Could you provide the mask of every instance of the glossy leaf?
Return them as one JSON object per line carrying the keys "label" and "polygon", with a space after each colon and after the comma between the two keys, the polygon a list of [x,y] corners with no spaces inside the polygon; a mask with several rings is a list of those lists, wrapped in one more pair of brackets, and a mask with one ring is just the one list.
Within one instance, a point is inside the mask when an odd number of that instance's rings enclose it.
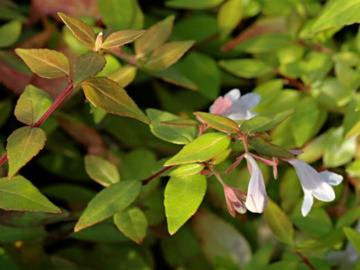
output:
{"label": "glossy leaf", "polygon": [[74,17],[66,15],[67,14],[62,13],[58,13],[58,15],[68,28],[75,37],[81,42],[89,48],[93,49],[95,44],[96,36],[96,35],[92,28],[88,25],[82,21]]}
{"label": "glossy leaf", "polygon": [[143,30],[122,30],[124,31],[120,31],[112,33],[105,39],[101,46],[101,48],[106,49],[110,49],[119,47],[132,42],[134,41],[141,36],[144,32]]}
{"label": "glossy leaf", "polygon": [[61,53],[53,50],[45,49],[16,49],[15,51],[17,54],[26,64],[31,70],[33,72],[39,76],[50,79],[62,77],[69,75],[69,63],[67,58]]}
{"label": "glossy leaf", "polygon": [[200,174],[196,174],[191,176],[187,176],[183,178],[171,177],[165,188],[165,201],[164,199],[166,218],[167,218],[168,230],[171,235],[175,233],[196,211],[200,205],[202,201],[206,191],[206,177]]}
{"label": "glossy leaf", "polygon": [[101,55],[97,53],[93,52],[89,52],[89,53],[84,54],[76,58],[73,63],[71,73],[72,79],[75,85],[79,84],[90,77],[94,76],[100,72],[105,66],[106,62],[104,57]]}
{"label": "glossy leaf", "polygon": [[39,190],[34,186],[28,180],[21,176],[17,176],[9,179],[5,178],[0,179],[0,208],[5,210],[41,212],[55,213],[59,213],[62,211],[49,201],[45,196],[41,194]]}
{"label": "glossy leaf", "polygon": [[114,222],[118,229],[126,236],[137,243],[141,243],[146,235],[148,224],[145,214],[138,208],[130,208],[130,209],[116,213],[114,216]]}
{"label": "glossy leaf", "polygon": [[137,71],[137,68],[133,66],[129,65],[125,65],[116,71],[107,76],[109,77],[108,78],[118,83],[121,87],[125,87],[128,85],[135,79]]}
{"label": "glossy leaf", "polygon": [[263,76],[272,72],[273,68],[264,62],[254,59],[237,59],[235,60],[224,60],[219,62],[219,65],[227,71],[239,77],[244,78],[254,78]]}
{"label": "glossy leaf", "polygon": [[115,165],[108,161],[98,156],[92,155],[89,155],[85,156],[85,167],[86,171],[90,177],[92,179],[102,185],[106,187],[116,183],[120,181],[120,176],[118,171]]}
{"label": "glossy leaf", "polygon": [[149,59],[145,64],[145,68],[152,70],[160,70],[165,69],[169,67],[175,63],[193,46],[194,42],[192,41],[176,41],[167,43],[160,47],[154,50]]}
{"label": "glossy leaf", "polygon": [[227,135],[219,133],[207,133],[197,138],[185,146],[174,156],[165,162],[165,166],[184,164],[192,163],[197,162],[201,162],[209,160],[229,147],[230,139]]}
{"label": "glossy leaf", "polygon": [[194,163],[193,164],[189,164],[181,165],[176,168],[170,172],[170,176],[179,178],[183,178],[185,177],[194,175],[200,173],[204,168],[204,164]]}
{"label": "glossy leaf", "polygon": [[0,36],[3,37],[5,37],[0,40],[0,48],[7,47],[13,45],[18,39],[20,37],[21,31],[22,26],[20,21],[12,21],[10,22],[5,24],[0,27]]}
{"label": "glossy leaf", "polygon": [[175,18],[174,16],[170,16],[163,20],[159,22],[151,27],[139,38],[135,42],[135,50],[137,58],[140,58],[148,54],[154,50],[154,49],[158,48],[167,41],[172,31],[173,26],[173,22]]}
{"label": "glossy leaf", "polygon": [[48,109],[52,105],[52,100],[50,96],[44,91],[32,85],[28,85],[23,92],[19,98],[16,105],[14,113],[18,121],[30,126],[34,125],[42,116]]}
{"label": "glossy leaf", "polygon": [[42,129],[38,128],[27,127],[23,127],[16,130],[8,137],[7,142],[6,150],[8,155],[9,163],[9,170],[8,175],[13,176],[25,165],[35,156],[41,151],[45,144],[46,138],[46,134]]}
{"label": "glossy leaf", "polygon": [[140,181],[122,181],[118,183],[112,185],[104,189],[100,192],[91,200],[86,208],[75,226],[75,232],[76,232],[100,222],[129,206],[136,198],[140,192],[141,188]]}
{"label": "glossy leaf", "polygon": [[293,242],[294,234],[294,230],[293,226],[291,222],[286,215],[274,202],[270,201],[269,201],[268,205],[264,213],[264,216],[267,223],[272,231],[277,237],[279,240],[287,244],[291,245]]}
{"label": "glossy leaf", "polygon": [[202,112],[195,112],[194,114],[200,122],[205,124],[209,127],[226,133],[236,133],[240,130],[238,124],[234,121],[228,118],[213,114]]}
{"label": "glossy leaf", "polygon": [[170,125],[169,121],[181,120],[179,117],[170,113],[154,109],[148,109],[146,112],[151,122],[150,127],[151,132],[157,137],[161,139],[172,143],[179,144],[186,144],[190,142],[195,138],[196,133],[196,129],[194,126],[190,126]]}
{"label": "glossy leaf", "polygon": [[223,38],[229,35],[239,23],[241,21],[243,14],[243,1],[241,0],[228,0],[221,6],[218,12],[218,18],[217,16],[218,24],[221,35]]}
{"label": "glossy leaf", "polygon": [[223,0],[199,0],[195,1],[189,0],[169,0],[165,3],[169,7],[175,8],[194,9],[203,9],[212,8],[217,6],[223,2]]}
{"label": "glossy leaf", "polygon": [[128,117],[134,118],[148,124],[149,120],[147,118],[134,102],[127,94],[125,90],[117,83],[107,78],[103,77],[94,77],[88,79],[82,83],[82,86],[86,97],[94,106],[99,107],[110,113]]}

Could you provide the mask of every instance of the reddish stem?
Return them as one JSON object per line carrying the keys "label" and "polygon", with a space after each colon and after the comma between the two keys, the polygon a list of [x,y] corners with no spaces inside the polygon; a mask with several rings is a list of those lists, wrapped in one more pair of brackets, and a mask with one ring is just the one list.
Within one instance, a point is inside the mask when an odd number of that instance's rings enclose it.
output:
{"label": "reddish stem", "polygon": [[150,182],[160,176],[165,172],[169,170],[175,166],[173,165],[171,166],[169,166],[165,167],[152,175],[144,180],[142,181],[143,185],[147,185]]}
{"label": "reddish stem", "polygon": [[72,82],[70,82],[67,87],[63,90],[50,107],[42,116],[33,126],[34,127],[40,127],[52,114],[62,103],[72,92],[74,86]]}
{"label": "reddish stem", "polygon": [[[50,107],[35,124],[32,125],[32,127],[40,127],[53,113],[62,103],[67,97],[71,94],[74,87],[73,82],[72,84],[71,80],[67,86],[54,101],[52,105]],[[5,152],[0,158],[0,168],[8,159],[7,155]]]}

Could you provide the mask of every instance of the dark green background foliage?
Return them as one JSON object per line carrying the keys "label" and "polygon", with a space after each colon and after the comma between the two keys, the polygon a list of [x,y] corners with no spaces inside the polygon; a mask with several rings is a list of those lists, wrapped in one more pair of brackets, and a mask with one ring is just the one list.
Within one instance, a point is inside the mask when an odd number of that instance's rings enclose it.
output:
{"label": "dark green background foliage", "polygon": [[[360,132],[360,33],[360,0],[119,0],[43,0],[19,1],[1,0],[0,8],[0,155],[6,152],[10,161],[0,168],[0,270],[38,270],[42,269],[67,270],[113,270],[182,269],[251,270],[360,269],[360,233],[356,227],[360,218],[360,153],[358,145]],[[239,127],[231,121],[193,112],[206,112],[215,99],[233,88],[240,88],[242,93],[255,92],[261,96],[261,102],[255,109],[259,117],[240,126],[241,131],[250,134],[260,134],[261,139],[249,141],[253,151],[268,157],[292,157],[285,149],[303,149],[300,158],[319,170],[329,169],[344,176],[344,182],[335,188],[336,200],[330,203],[317,201],[307,218],[302,217],[300,210],[303,194],[293,167],[280,163],[278,180],[274,180],[270,167],[261,166],[270,200],[264,214],[244,214],[232,218],[227,211],[222,187],[213,176],[206,177],[200,173],[210,161],[228,185],[246,191],[249,175],[244,161],[230,174],[223,173],[243,150],[241,143],[230,143],[229,134],[239,132]],[[40,128],[41,117],[66,87],[68,78],[72,79],[68,88],[70,95]],[[215,130],[196,140],[198,122],[206,122]],[[192,163],[160,174],[163,165]],[[132,30],[118,34],[107,39],[112,32]],[[169,159],[190,142],[181,154]],[[103,44],[98,34],[101,30],[105,34]],[[211,148],[198,153],[198,149]],[[31,50],[45,48],[52,50]]]}

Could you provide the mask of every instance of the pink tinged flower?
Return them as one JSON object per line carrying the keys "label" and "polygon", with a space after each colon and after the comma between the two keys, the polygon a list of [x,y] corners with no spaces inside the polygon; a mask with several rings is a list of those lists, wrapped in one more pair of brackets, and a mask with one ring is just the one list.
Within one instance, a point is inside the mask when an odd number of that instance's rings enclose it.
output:
{"label": "pink tinged flower", "polygon": [[227,93],[224,97],[220,97],[211,105],[210,109],[210,113],[221,115],[229,118],[233,120],[248,120],[256,116],[256,113],[252,112],[252,110],[260,101],[260,95],[253,93],[249,93],[242,96],[239,89],[233,89]]}
{"label": "pink tinged flower", "polygon": [[343,178],[342,176],[332,172],[328,171],[318,172],[312,167],[305,162],[297,159],[291,159],[287,161],[294,167],[299,178],[304,193],[304,197],[301,210],[303,216],[307,216],[311,209],[314,201],[314,197],[320,201],[329,202],[335,200],[335,193],[332,187],[338,185],[342,182]]}
{"label": "pink tinged flower", "polygon": [[256,213],[262,213],[266,206],[268,198],[267,195],[263,177],[262,173],[255,160],[250,154],[246,153],[245,156],[251,176],[250,181],[248,187],[247,196],[245,204],[246,208],[250,211]]}
{"label": "pink tinged flower", "polygon": [[231,187],[227,185],[224,185],[224,193],[228,211],[231,216],[235,217],[237,213],[242,214],[246,213],[246,208],[244,204],[244,203],[246,197],[245,193]]}

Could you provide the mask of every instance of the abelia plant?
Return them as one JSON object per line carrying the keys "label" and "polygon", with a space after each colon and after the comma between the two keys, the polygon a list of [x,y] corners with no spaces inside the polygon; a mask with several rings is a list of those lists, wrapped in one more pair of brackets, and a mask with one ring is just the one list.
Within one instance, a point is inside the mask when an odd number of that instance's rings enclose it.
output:
{"label": "abelia plant", "polygon": [[247,270],[358,269],[360,248],[359,167],[358,137],[360,133],[359,94],[359,46],[360,0],[311,1],[211,0],[170,0],[154,3],[131,0],[90,0],[68,1],[32,0],[30,5],[6,1],[0,2],[0,17],[5,23],[0,26],[0,82],[4,90],[0,97],[0,245],[0,264],[5,269],[135,269],[243,269]]}

